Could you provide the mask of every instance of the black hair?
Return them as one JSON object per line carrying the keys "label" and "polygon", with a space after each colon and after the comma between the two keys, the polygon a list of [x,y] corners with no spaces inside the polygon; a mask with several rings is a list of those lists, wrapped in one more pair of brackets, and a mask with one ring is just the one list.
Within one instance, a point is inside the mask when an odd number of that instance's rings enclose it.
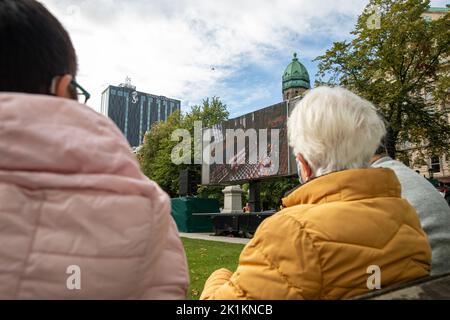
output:
{"label": "black hair", "polygon": [[34,0],[0,0],[0,91],[17,92],[41,94],[50,94],[50,88],[53,77],[69,74],[75,77],[77,69],[77,60],[75,51],[68,33],[57,19],[40,3]]}

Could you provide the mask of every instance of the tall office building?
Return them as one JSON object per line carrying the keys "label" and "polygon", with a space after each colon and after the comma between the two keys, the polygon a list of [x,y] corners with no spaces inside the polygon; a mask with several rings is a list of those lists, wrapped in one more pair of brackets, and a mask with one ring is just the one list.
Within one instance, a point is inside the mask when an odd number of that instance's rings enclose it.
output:
{"label": "tall office building", "polygon": [[125,83],[118,86],[114,86],[110,85],[102,94],[101,113],[107,116],[113,120],[123,133],[132,147],[137,147],[142,143],[145,132],[150,130],[152,124],[160,121],[164,121],[175,111],[180,109],[180,101],[162,96],[155,95],[137,91],[135,87],[131,85],[129,77]]}

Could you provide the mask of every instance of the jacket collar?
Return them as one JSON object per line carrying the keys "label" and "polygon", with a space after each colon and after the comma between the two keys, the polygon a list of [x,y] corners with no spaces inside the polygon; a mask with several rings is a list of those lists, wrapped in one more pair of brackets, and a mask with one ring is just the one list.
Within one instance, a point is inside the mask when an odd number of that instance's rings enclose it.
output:
{"label": "jacket collar", "polygon": [[394,160],[392,158],[388,156],[384,156],[377,160],[372,163],[372,166],[375,167],[382,164],[383,163],[388,162],[386,161],[390,161]]}
{"label": "jacket collar", "polygon": [[338,201],[354,201],[368,198],[387,197],[401,197],[401,189],[400,184],[395,174],[392,170],[384,168],[369,168],[367,169],[353,169],[335,172],[316,178],[303,185],[283,199],[283,206],[289,207],[301,204],[317,204]]}

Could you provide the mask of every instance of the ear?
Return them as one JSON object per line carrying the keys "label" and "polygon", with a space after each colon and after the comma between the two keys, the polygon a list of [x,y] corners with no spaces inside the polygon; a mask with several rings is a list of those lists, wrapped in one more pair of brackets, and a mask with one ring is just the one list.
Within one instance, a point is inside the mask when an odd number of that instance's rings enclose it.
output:
{"label": "ear", "polygon": [[370,161],[370,164],[372,164],[378,160],[382,158],[382,156],[380,155],[373,155],[373,156]]}
{"label": "ear", "polygon": [[302,164],[301,169],[302,167],[302,173],[301,171],[303,181],[309,181],[312,176],[313,175],[312,170],[308,163],[299,152],[296,157],[297,160]]}
{"label": "ear", "polygon": [[70,92],[69,86],[73,78],[72,75],[67,74],[65,75],[60,77],[59,80],[56,85],[55,96],[72,99],[73,98]]}

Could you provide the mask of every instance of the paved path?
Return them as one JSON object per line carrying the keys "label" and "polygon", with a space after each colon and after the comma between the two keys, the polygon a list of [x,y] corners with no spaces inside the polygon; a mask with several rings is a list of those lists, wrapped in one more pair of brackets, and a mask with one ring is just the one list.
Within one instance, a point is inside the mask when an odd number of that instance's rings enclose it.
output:
{"label": "paved path", "polygon": [[180,232],[180,237],[202,240],[214,241],[230,243],[244,244],[248,243],[251,239],[243,238],[231,237],[219,236],[215,236],[210,234],[212,233],[184,233]]}

